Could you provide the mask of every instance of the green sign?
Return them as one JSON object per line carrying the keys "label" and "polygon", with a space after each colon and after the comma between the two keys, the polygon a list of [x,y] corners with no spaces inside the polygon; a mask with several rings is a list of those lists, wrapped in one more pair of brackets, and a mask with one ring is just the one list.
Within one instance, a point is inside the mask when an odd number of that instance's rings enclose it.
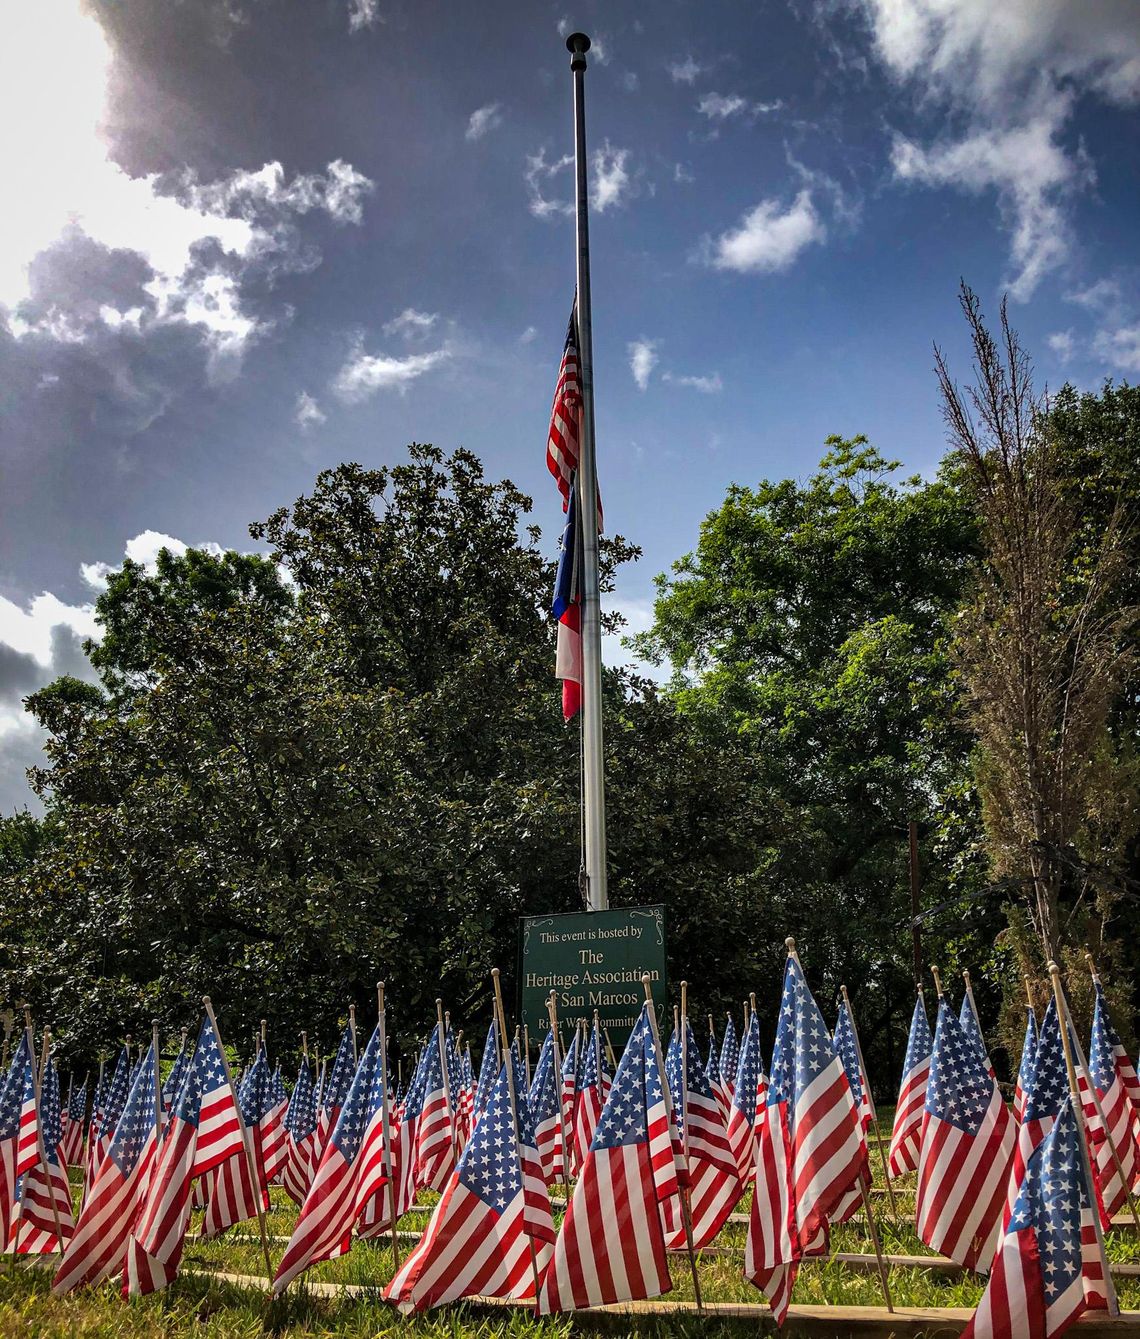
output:
{"label": "green sign", "polygon": [[558,1016],[564,1041],[570,1027],[583,1017],[591,1022],[596,1009],[618,1055],[638,1017],[645,996],[642,976],[648,973],[659,1026],[663,1026],[667,1003],[664,906],[648,906],[552,916],[523,917],[521,923],[520,970],[521,1020],[528,1026],[531,1038],[541,1043],[549,1029],[547,1001],[551,991],[556,991]]}

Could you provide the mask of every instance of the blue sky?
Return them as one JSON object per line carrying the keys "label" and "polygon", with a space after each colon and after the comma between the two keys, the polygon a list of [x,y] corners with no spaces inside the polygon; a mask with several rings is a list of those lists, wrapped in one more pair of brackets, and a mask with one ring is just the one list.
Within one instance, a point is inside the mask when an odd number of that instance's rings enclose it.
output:
{"label": "blue sky", "polygon": [[426,0],[41,0],[8,17],[0,81],[6,123],[23,129],[0,149],[7,194],[0,270],[0,811],[22,802],[39,745],[19,698],[64,669],[75,673],[101,579],[128,552],[145,561],[164,540],[249,547],[246,525],[307,490],[317,469],[344,460],[395,462],[410,439],[469,447],[532,494],[553,554],[560,513],[543,461],[546,421],[573,285],[570,83],[563,33],[581,27],[595,39],[587,80],[592,183],[598,452],[608,523],[645,549],[617,595],[635,628],[645,624],[655,575],[686,549],[730,482],[810,473],[828,433],[863,433],[913,471],[933,472],[944,447],[930,359],[934,340],[967,372],[955,290],[964,275],[992,314],[1005,291],[1044,385],[1140,374],[1140,6],[1124,0],[801,0],[785,3],[450,5]]}

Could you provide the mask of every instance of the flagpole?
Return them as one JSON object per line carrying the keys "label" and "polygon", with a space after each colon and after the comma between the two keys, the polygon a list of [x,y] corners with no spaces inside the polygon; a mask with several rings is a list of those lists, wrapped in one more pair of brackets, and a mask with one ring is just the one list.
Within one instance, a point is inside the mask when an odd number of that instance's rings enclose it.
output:
{"label": "flagpole", "polygon": [[1070,1092],[1070,1103],[1077,1126],[1082,1171],[1088,1196],[1092,1221],[1106,1289],[1107,1312],[1109,1316],[1118,1316],[1120,1312],[1116,1291],[1105,1249],[1096,1186],[1092,1169],[1088,1138],[1070,1040],[1068,1007],[1061,984],[1059,966],[1051,960],[1047,965],[1057,1010],[1063,1045]]}
{"label": "flagpole", "polygon": [[582,590],[581,613],[583,811],[587,909],[604,911],[609,905],[607,882],[603,736],[601,689],[601,642],[598,543],[598,504],[595,446],[595,420],[592,363],[592,318],[590,274],[589,217],[585,124],[584,79],[590,40],[584,33],[573,33],[565,42],[571,54],[575,137],[578,353],[582,405],[577,478],[578,518],[582,539]]}

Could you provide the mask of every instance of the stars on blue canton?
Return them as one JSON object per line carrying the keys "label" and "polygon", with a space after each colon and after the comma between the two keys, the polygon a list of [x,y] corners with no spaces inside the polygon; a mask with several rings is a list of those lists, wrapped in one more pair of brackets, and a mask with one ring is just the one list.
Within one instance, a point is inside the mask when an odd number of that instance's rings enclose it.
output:
{"label": "stars on blue canton", "polygon": [[1081,1272],[1081,1216],[1090,1206],[1082,1168],[1077,1126],[1071,1104],[1066,1101],[1053,1128],[1031,1156],[1023,1183],[1012,1212],[1008,1231],[1015,1232],[1032,1229],[1036,1235],[1047,1306],[1074,1283]]}
{"label": "stars on blue canton", "polygon": [[786,1102],[788,1123],[793,1124],[799,1096],[837,1056],[829,1033],[796,959],[790,956],[787,961],[769,1088],[768,1105]]}
{"label": "stars on blue canton", "polygon": [[264,1049],[259,1049],[253,1063],[248,1069],[240,1087],[238,1097],[243,1120],[248,1128],[261,1121],[274,1105],[272,1090],[272,1078]]}
{"label": "stars on blue canton", "polygon": [[354,1068],[352,1030],[350,1025],[346,1025],[342,1034],[333,1066],[328,1078],[322,1098],[326,1110],[342,1106],[353,1078]]}
{"label": "stars on blue canton", "polygon": [[573,1080],[573,1090],[575,1094],[580,1090],[582,1065],[581,1054],[581,1027],[574,1026],[570,1047],[564,1054],[561,1076],[564,1081]]}
{"label": "stars on blue canton", "polygon": [[975,1049],[982,1065],[988,1070],[988,1054],[977,1017],[971,1004],[970,997],[967,993],[963,998],[958,1019],[962,1032],[969,1042]]}
{"label": "stars on blue canton", "polygon": [[[683,1048],[680,1039],[675,1035],[671,1042],[666,1058],[666,1072],[673,1101],[674,1112],[679,1134],[684,1135],[685,1094],[695,1094],[711,1102],[715,1100],[705,1071],[701,1063],[699,1051],[691,1026],[686,1019],[681,1024],[685,1034],[685,1044]],[[683,1056],[687,1052],[687,1082],[683,1084]]]}
{"label": "stars on blue canton", "polygon": [[311,1068],[307,1059],[303,1059],[293,1091],[290,1098],[285,1117],[285,1127],[298,1143],[314,1131],[317,1123],[316,1095]]}
{"label": "stars on blue canton", "polygon": [[752,1013],[740,1050],[731,1105],[749,1121],[754,1119],[758,1085],[763,1068],[758,1020]]}
{"label": "stars on blue canton", "polygon": [[514,1070],[513,1076],[515,1087],[516,1111],[518,1122],[519,1137],[524,1144],[532,1147],[536,1146],[535,1123],[526,1092],[525,1077],[525,1069],[517,1046],[512,1045],[511,1053]]}
{"label": "stars on blue canton", "polygon": [[967,1037],[943,998],[939,1007],[924,1109],[934,1117],[950,1123],[972,1136],[977,1134],[991,1101],[993,1084],[974,1044]]}
{"label": "stars on blue canton", "polygon": [[25,1082],[25,1071],[27,1067],[27,1053],[26,1037],[22,1035],[0,1092],[0,1141],[11,1139],[17,1136]]}
{"label": "stars on blue canton", "polygon": [[1025,1101],[1024,1120],[1056,1117],[1069,1097],[1068,1078],[1061,1031],[1054,1002],[1051,999],[1041,1027],[1037,1047],[1027,1083],[1022,1083]]}
{"label": "stars on blue canton", "polygon": [[549,1032],[544,1040],[533,1076],[531,1088],[528,1094],[528,1105],[536,1127],[555,1118],[559,1113],[557,1080],[555,1075],[553,1033]]}
{"label": "stars on blue canton", "polygon": [[111,1143],[109,1153],[124,1177],[129,1176],[135,1168],[153,1130],[155,1121],[156,1077],[156,1061],[152,1046],[146,1053],[134,1079]]}
{"label": "stars on blue canton", "polygon": [[46,1067],[41,1088],[40,1116],[45,1152],[50,1165],[59,1165],[58,1146],[62,1137],[62,1114],[58,1073],[54,1061],[50,1061]]}
{"label": "stars on blue canton", "polygon": [[[358,1154],[364,1133],[371,1116],[371,1095],[372,1083],[379,1056],[379,1031],[376,1027],[362,1055],[342,1104],[340,1113],[330,1140],[350,1165]],[[437,1050],[437,1069],[439,1064]]]}
{"label": "stars on blue canton", "polygon": [[69,1116],[72,1120],[80,1122],[84,1120],[86,1111],[87,1081],[85,1080],[77,1089],[73,1089],[69,1098],[68,1109]]}
{"label": "stars on blue canton", "polygon": [[453,1031],[448,1024],[445,1035],[445,1052],[447,1064],[449,1090],[452,1096],[452,1104],[455,1105],[455,1098],[462,1084],[463,1072],[462,1061],[456,1045]]}
{"label": "stars on blue canton", "polygon": [[605,1071],[605,1064],[601,1054],[602,1043],[599,1025],[595,1023],[585,1052],[579,1087],[583,1089],[591,1087],[597,1087],[601,1081],[601,1076]]}
{"label": "stars on blue canton", "polygon": [[428,1094],[443,1091],[443,1070],[440,1056],[439,1037],[439,1028],[438,1023],[432,1033],[427,1046],[425,1055],[424,1078],[424,1087],[425,1099]]}
{"label": "stars on blue canton", "polygon": [[722,1083],[722,1079],[719,1062],[719,1055],[715,1035],[710,1035],[708,1054],[705,1065],[705,1072],[710,1085],[718,1085]]}
{"label": "stars on blue canton", "polygon": [[405,1114],[408,1119],[418,1119],[422,1113],[427,1091],[428,1066],[427,1059],[427,1047],[421,1052],[405,1098]]}
{"label": "stars on blue canton", "polygon": [[904,1073],[908,1074],[930,1057],[933,1046],[929,1025],[923,1001],[920,996],[915,1002],[904,1065]]}
{"label": "stars on blue canton", "polygon": [[732,1016],[730,1013],[727,1017],[725,1032],[722,1041],[719,1061],[721,1075],[727,1078],[736,1074],[738,1068],[740,1055],[740,1048]]}
{"label": "stars on blue canton", "polygon": [[1024,1094],[1027,1090],[1035,1064],[1039,1035],[1035,1012],[1031,1007],[1028,1012],[1026,1038],[1023,1048],[1017,1079],[1018,1085]]}
{"label": "stars on blue canton", "polygon": [[113,1134],[121,1116],[127,1097],[130,1084],[130,1066],[128,1050],[125,1046],[119,1056],[113,1076],[108,1087],[102,1109],[100,1133],[106,1137]]}
{"label": "stars on blue canton", "polygon": [[458,1177],[465,1187],[499,1213],[522,1191],[518,1146],[515,1137],[511,1108],[507,1069],[504,1063],[490,1095],[487,1106],[464,1151],[458,1167]]}
{"label": "stars on blue canton", "polygon": [[1115,1078],[1115,1054],[1121,1043],[1113,1025],[1101,984],[1097,982],[1095,986],[1095,1002],[1088,1060],[1090,1075],[1100,1093],[1106,1092],[1111,1086]]}
{"label": "stars on blue canton", "polygon": [[190,1063],[190,1054],[187,1047],[183,1044],[170,1071],[162,1086],[162,1092],[164,1104],[169,1107],[181,1089],[185,1075]]}
{"label": "stars on blue canton", "polygon": [[854,1027],[847,1004],[840,1001],[833,1041],[834,1047],[840,1057],[851,1088],[856,1108],[861,1105],[863,1087]]}
{"label": "stars on blue canton", "polygon": [[483,1051],[474,1105],[474,1115],[479,1116],[487,1105],[497,1077],[499,1066],[497,1061],[498,1051],[497,1026],[493,1020],[489,1027]]}
{"label": "stars on blue canton", "polygon": [[663,1090],[657,1065],[654,1043],[646,1009],[644,1004],[638,1021],[632,1030],[618,1067],[592,1143],[592,1148],[602,1150],[630,1145],[647,1139],[646,1106],[663,1100]]}

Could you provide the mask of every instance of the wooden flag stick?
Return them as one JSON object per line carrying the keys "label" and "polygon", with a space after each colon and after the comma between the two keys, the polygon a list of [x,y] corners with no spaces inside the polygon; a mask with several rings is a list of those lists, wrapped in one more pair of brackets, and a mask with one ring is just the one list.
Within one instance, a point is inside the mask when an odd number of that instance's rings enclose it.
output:
{"label": "wooden flag stick", "polygon": [[266,1052],[266,1058],[268,1059],[266,1046],[267,1026],[267,1020],[263,1017],[260,1021],[260,1033],[259,1038],[261,1051]]}
{"label": "wooden flag stick", "polygon": [[351,1036],[353,1052],[353,1061],[355,1066],[359,1064],[355,1007],[355,1003],[349,1003],[349,1024]]}
{"label": "wooden flag stick", "polygon": [[613,1046],[608,1032],[608,1028],[603,1026],[602,1033],[604,1040],[608,1059],[612,1070],[616,1075],[617,1062]]}
{"label": "wooden flag stick", "polygon": [[[520,1184],[525,1185],[526,1177],[522,1156],[522,1142],[515,1086],[514,1064],[510,1049],[506,1041],[506,1026],[502,998],[499,968],[492,968],[495,1015],[499,1024],[502,1041],[502,1056],[507,1075],[508,1089],[515,1139],[517,1167]],[[536,1250],[533,1238],[523,1223],[529,1246],[535,1294],[535,1304],[537,1308],[541,1289]]]}
{"label": "wooden flag stick", "polygon": [[162,1086],[160,1080],[159,1058],[160,1052],[159,1021],[156,1017],[152,1022],[152,1044],[155,1060],[155,1121],[156,1159],[161,1140],[163,1121],[163,1109]]}
{"label": "wooden flag stick", "polygon": [[[883,1255],[878,1232],[867,1187],[860,1175],[858,1182],[865,1213],[875,1253],[881,1285],[887,1310],[893,1313],[893,1305],[890,1291],[886,1264]],[[794,937],[788,937],[785,941],[789,957],[794,959],[801,968]]]}
{"label": "wooden flag stick", "polygon": [[567,1126],[562,1087],[562,1062],[557,1009],[557,993],[552,989],[547,1000],[547,1006],[553,1040],[554,1078],[559,1114],[562,1154],[561,1159],[563,1182],[569,1200],[570,1178],[569,1171],[570,1151],[567,1133]]}
{"label": "wooden flag stick", "polygon": [[938,967],[932,964],[930,968],[935,983],[938,1000],[940,1001],[944,998],[944,994],[940,974]]}
{"label": "wooden flag stick", "polygon": [[1085,1076],[1088,1085],[1089,1095],[1104,1133],[1116,1173],[1120,1179],[1125,1191],[1128,1207],[1138,1232],[1140,1232],[1140,1219],[1128,1179],[1125,1175],[1117,1147],[1104,1112],[1100,1097],[1090,1074],[1085,1056],[1073,1020],[1066,1003],[1066,1011],[1064,1018],[1074,1051],[1077,1070]]}
{"label": "wooden flag stick", "polygon": [[0,1068],[6,1073],[9,1061],[11,1036],[14,1024],[14,1019],[12,1011],[6,1009],[2,1014],[3,1030],[2,1058],[0,1058]]}
{"label": "wooden flag stick", "polygon": [[397,1188],[393,1174],[393,1166],[390,1154],[392,1148],[389,1111],[388,1070],[384,981],[377,982],[378,1022],[380,1049],[379,1063],[381,1068],[383,1171],[388,1183],[389,1223],[394,1265],[398,1271],[400,1264],[400,1258],[397,1227]]}
{"label": "wooden flag stick", "polygon": [[1070,1101],[1079,1133],[1080,1158],[1106,1290],[1107,1311],[1110,1316],[1119,1316],[1120,1310],[1115,1288],[1105,1250],[1096,1187],[1093,1175],[1087,1134],[1070,1037],[1069,1013],[1061,982],[1060,968],[1053,960],[1046,964],[1051,980],[1055,1004],[1061,1029],[1070,1093]]}
{"label": "wooden flag stick", "polygon": [[861,1074],[861,1080],[866,1093],[876,1142],[882,1163],[885,1182],[888,1191],[891,1215],[897,1222],[898,1214],[893,1184],[890,1175],[873,1097],[870,1088],[869,1077],[862,1053],[860,1040],[846,986],[841,984],[841,993],[846,1007],[854,1038],[857,1056]]}
{"label": "wooden flag stick", "polygon": [[[446,1025],[441,998],[436,998],[438,1048],[449,1128],[451,1153],[454,1160],[456,1154],[456,1134],[454,1112],[450,1090],[446,1044]],[[505,1035],[502,1043],[506,1045]]]}
{"label": "wooden flag stick", "polygon": [[532,1075],[530,1053],[529,1030],[529,1025],[524,1023],[523,1028],[523,1048],[525,1072],[528,1094],[532,1081]]}
{"label": "wooden flag stick", "polygon": [[1034,1010],[1034,1003],[1031,984],[1031,978],[1027,973],[1024,977],[1026,991],[1028,1008],[1032,1013]]}
{"label": "wooden flag stick", "polygon": [[308,1045],[307,1038],[307,1031],[302,1029],[301,1034],[303,1057],[307,1063],[309,1057]]}
{"label": "wooden flag stick", "polygon": [[749,1024],[749,1001],[745,1000],[743,1003],[744,1025],[744,1033],[747,1033]]}
{"label": "wooden flag stick", "polygon": [[262,1247],[271,1289],[274,1272],[271,1261],[264,1206],[261,1195],[261,1181],[259,1177],[250,1134],[242,1115],[230,1064],[223,1045],[210,996],[203,996],[203,1005],[219,1044],[219,1052],[223,1068],[234,1104],[239,1127],[246,1153],[257,1210]]}
{"label": "wooden flag stick", "polygon": [[707,1016],[709,1027],[709,1032],[710,1042],[715,1043],[716,1037],[713,1015],[710,1012]]}
{"label": "wooden flag stick", "polygon": [[681,1096],[679,1109],[683,1149],[687,1166],[689,1161],[688,1100],[688,1025],[687,1017],[688,991],[687,980],[680,982],[680,999],[678,1029],[681,1053],[681,1071],[682,1075]]}
{"label": "wooden flag stick", "polygon": [[[667,1111],[671,1124],[673,1121],[673,1103],[668,1081],[652,996],[650,976],[646,973],[642,978],[655,1053]],[[691,1210],[687,1187],[679,1187],[679,1196],[696,1303],[698,1313],[703,1314],[703,1303],[693,1236]]]}

